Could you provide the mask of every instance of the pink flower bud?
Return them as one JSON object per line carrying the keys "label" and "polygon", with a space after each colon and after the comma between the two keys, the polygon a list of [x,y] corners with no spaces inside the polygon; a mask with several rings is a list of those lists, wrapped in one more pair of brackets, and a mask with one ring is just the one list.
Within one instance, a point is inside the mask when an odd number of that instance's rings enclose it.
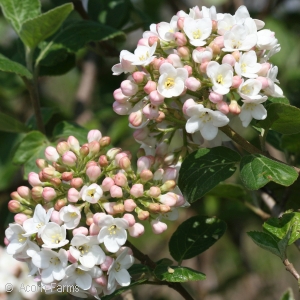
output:
{"label": "pink flower bud", "polygon": [[158,111],[158,106],[151,104],[147,104],[143,109],[142,111],[144,115],[145,115],[147,119],[153,120],[157,118],[159,116]]}
{"label": "pink flower bud", "polygon": [[189,60],[190,58],[190,51],[188,47],[184,46],[180,47],[178,47],[177,50],[178,55],[184,60]]}
{"label": "pink flower bud", "polygon": [[209,62],[203,62],[202,64],[201,62],[200,68],[199,68],[202,73],[206,73],[207,66]]}
{"label": "pink flower bud", "polygon": [[76,228],[72,231],[73,235],[74,236],[78,234],[81,234],[87,236],[88,234],[89,233],[87,228],[85,227],[80,227]]}
{"label": "pink flower bud", "polygon": [[80,178],[73,178],[70,183],[70,184],[73,188],[78,189],[82,187],[83,185],[83,180]]}
{"label": "pink flower bud", "polygon": [[218,46],[220,49],[224,48],[224,38],[223,36],[219,36],[214,39],[214,44]]}
{"label": "pink flower bud", "polygon": [[118,114],[119,115],[127,115],[129,110],[130,108],[131,110],[131,103],[128,102],[124,103],[120,103],[115,101],[113,104],[113,108],[114,112]]}
{"label": "pink flower bud", "polygon": [[187,65],[184,66],[184,67],[188,72],[188,76],[191,76],[193,71],[191,66]]}
{"label": "pink flower bud", "polygon": [[57,200],[57,201],[54,206],[55,210],[60,211],[61,208],[67,205],[67,199],[65,198],[63,199],[61,199]]}
{"label": "pink flower bud", "polygon": [[160,67],[162,62],[164,62],[165,59],[161,57],[159,58],[153,58],[155,59],[151,62],[151,66],[152,65],[154,70],[159,70]]}
{"label": "pink flower bud", "polygon": [[178,18],[177,22],[177,26],[179,30],[183,30],[184,25],[184,21],[186,19],[183,17],[179,17],[181,18]]}
{"label": "pink flower bud", "polygon": [[129,199],[128,199],[124,201],[124,207],[125,211],[130,212],[132,212],[137,206],[135,202],[133,201],[135,200]]}
{"label": "pink flower bud", "polygon": [[160,188],[162,192],[165,192],[170,191],[174,189],[176,185],[176,182],[173,180],[167,180]]}
{"label": "pink flower bud", "polygon": [[160,234],[166,230],[167,228],[167,224],[162,222],[158,220],[153,220],[152,222],[151,220],[151,225],[153,233],[156,234]]}
{"label": "pink flower bud", "polygon": [[167,193],[159,196],[159,200],[162,204],[167,205],[171,207],[175,206],[176,204],[177,198],[174,193]]}
{"label": "pink flower bud", "polygon": [[223,101],[223,95],[221,95],[215,92],[210,92],[209,96],[209,100],[213,103],[217,103]]}
{"label": "pink flower bud", "polygon": [[184,46],[187,44],[187,39],[185,35],[186,34],[184,34],[180,32],[176,32],[174,35],[175,39],[175,42],[179,47]]}
{"label": "pink flower bud", "polygon": [[150,47],[156,43],[159,42],[159,38],[156,36],[150,36],[148,39],[148,43]]}
{"label": "pink flower bud", "polygon": [[114,159],[118,153],[119,153],[123,150],[120,148],[111,148],[111,149],[107,151],[106,155],[110,161],[111,160]]}
{"label": "pink flower bud", "polygon": [[31,192],[29,188],[25,186],[21,186],[17,188],[17,193],[23,198],[27,200],[29,200],[31,197]]}
{"label": "pink flower bud", "polygon": [[106,177],[102,182],[101,187],[104,192],[109,191],[110,191],[111,188],[114,184],[115,186],[115,183],[113,179],[109,177]]}
{"label": "pink flower bud", "polygon": [[23,198],[19,195],[17,191],[15,191],[10,194],[10,195],[13,200],[23,201]]}
{"label": "pink flower bud", "polygon": [[109,165],[107,164],[109,164],[106,156],[105,155],[101,155],[99,158],[98,162],[101,167],[105,167]]}
{"label": "pink flower bud", "polygon": [[49,161],[53,162],[57,161],[60,157],[60,156],[55,148],[51,146],[48,146],[45,150],[45,156]]}
{"label": "pink flower bud", "polygon": [[150,215],[148,211],[144,211],[142,210],[138,212],[138,219],[144,221],[142,220],[146,220],[148,219]]}
{"label": "pink flower bud", "polygon": [[143,234],[145,230],[143,225],[139,223],[135,223],[132,227],[130,227],[127,229],[130,235],[130,236],[134,237],[138,237],[142,235]]}
{"label": "pink flower bud", "polygon": [[135,95],[138,91],[138,85],[129,80],[124,80],[121,84],[121,89],[123,94],[127,96],[131,96]]}
{"label": "pink flower bud", "polygon": [[201,86],[201,82],[197,79],[193,77],[190,77],[186,79],[185,84],[188,89],[192,91],[197,91]]}
{"label": "pink flower bud", "polygon": [[89,153],[89,147],[87,145],[83,145],[80,149],[79,152],[82,157],[86,157]]}
{"label": "pink flower bud", "polygon": [[36,202],[37,201],[42,199],[43,188],[39,186],[34,186],[36,187],[33,187],[31,191],[32,196],[32,200],[33,198]]}
{"label": "pink flower bud", "polygon": [[73,136],[69,136],[67,142],[69,145],[71,150],[75,152],[78,152],[80,148],[80,145],[78,140]]}
{"label": "pink flower bud", "polygon": [[67,194],[68,201],[74,203],[78,202],[80,196],[80,192],[74,188],[70,188],[68,191],[68,196]]}
{"label": "pink flower bud", "polygon": [[99,166],[91,166],[89,167],[88,167],[86,171],[86,175],[88,176],[89,180],[94,182],[94,181],[98,180],[97,179],[101,174],[101,170]]}
{"label": "pink flower bud", "polygon": [[100,143],[97,141],[91,141],[88,145],[89,149],[89,153],[91,157],[92,156],[98,154],[100,150]]}
{"label": "pink flower bud", "polygon": [[149,170],[144,170],[140,173],[140,177],[143,182],[146,182],[152,179],[153,177],[153,173]]}
{"label": "pink flower bud", "polygon": [[92,212],[88,212],[86,215],[86,225],[91,226],[89,225],[93,224],[93,213]]}
{"label": "pink flower bud", "polygon": [[[104,271],[108,271],[109,268],[113,262],[113,258],[110,256],[106,256],[105,260],[100,266],[101,270]],[[97,277],[96,281],[98,279]]]}
{"label": "pink flower bud", "polygon": [[10,212],[14,213],[18,213],[24,210],[23,209],[23,208],[21,204],[16,200],[10,200],[8,203],[8,208]]}
{"label": "pink flower bud", "polygon": [[260,76],[264,76],[263,77],[267,76],[267,74],[270,68],[271,68],[271,64],[269,63],[263,63],[262,62],[261,67],[258,73],[256,73]]}
{"label": "pink flower bud", "polygon": [[114,179],[115,184],[121,187],[127,185],[127,179],[125,175],[122,173],[120,172],[116,174],[113,179]]}
{"label": "pink flower bud", "polygon": [[176,169],[177,168],[169,167],[164,170],[163,180],[164,182],[168,180],[176,180],[178,173]]}
{"label": "pink flower bud", "polygon": [[141,125],[143,121],[143,114],[142,110],[138,110],[138,111],[130,113],[129,117],[129,121],[132,126],[137,127]]}
{"label": "pink flower bud", "polygon": [[167,59],[170,61],[171,61],[171,63],[175,68],[179,68],[183,67],[183,64],[179,55],[175,54],[170,54]]}
{"label": "pink flower bud", "polygon": [[50,187],[46,187],[43,189],[42,196],[44,199],[44,200],[48,202],[53,200],[57,195],[54,189]]}
{"label": "pink flower bud", "polygon": [[240,77],[236,75],[237,76],[233,76],[232,87],[234,88],[238,88],[242,83],[242,81],[241,77]]}
{"label": "pink flower bud", "polygon": [[151,92],[150,91],[149,97],[151,104],[153,104],[155,106],[161,105],[164,101],[164,97],[156,90],[155,90]]}
{"label": "pink flower bud", "polygon": [[126,103],[129,98],[130,97],[126,96],[123,94],[121,89],[119,89],[121,88],[117,89],[113,92],[113,96],[115,100],[116,101],[121,104],[122,104]]}
{"label": "pink flower bud", "polygon": [[76,165],[77,159],[76,155],[72,151],[68,151],[62,156],[62,160],[65,165],[70,166],[71,166],[71,167]]}
{"label": "pink flower bud", "polygon": [[151,197],[156,198],[160,196],[161,195],[161,191],[159,187],[153,186],[149,189],[148,195]]}
{"label": "pink flower bud", "polygon": [[153,91],[157,91],[156,90],[157,85],[156,82],[149,80],[145,86],[144,85],[144,89],[145,93],[149,94]]}
{"label": "pink flower bud", "polygon": [[14,216],[14,221],[19,224],[21,225],[25,222],[24,221],[28,219],[28,216],[22,213],[19,213]]}
{"label": "pink flower bud", "polygon": [[187,99],[184,103],[183,107],[182,108],[184,114],[186,115],[188,113],[186,112],[188,108],[196,105],[196,102],[191,98],[189,99]]}
{"label": "pink flower bud", "polygon": [[115,212],[113,208],[114,205],[116,205],[116,202],[106,202],[108,203],[104,203],[103,206],[107,213],[111,215],[115,214]]}
{"label": "pink flower bud", "polygon": [[269,87],[269,83],[268,78],[259,76],[260,77],[255,78],[262,83],[262,88],[260,89],[267,89],[265,88]]}
{"label": "pink flower bud", "polygon": [[116,185],[113,185],[110,189],[110,193],[111,197],[116,198],[121,198],[123,195],[122,188]]}
{"label": "pink flower bud", "polygon": [[235,50],[237,51],[232,52],[232,54],[236,61],[238,62],[240,58],[240,54],[241,55],[239,51]]}
{"label": "pink flower bud", "polygon": [[128,157],[124,157],[120,159],[119,163],[119,167],[124,170],[128,170],[131,169],[131,162],[129,158]]}
{"label": "pink flower bud", "polygon": [[186,202],[183,196],[181,195],[176,195],[177,197],[176,205],[174,206],[179,207],[185,204]]}
{"label": "pink flower bud", "polygon": [[11,243],[10,242],[5,236],[4,238],[4,245],[7,246]]}
{"label": "pink flower bud", "polygon": [[111,138],[107,136],[105,136],[101,138],[99,142],[100,143],[100,147],[105,147],[109,145],[110,145],[111,141]]}
{"label": "pink flower bud", "polygon": [[171,210],[170,206],[163,204],[161,204],[160,207],[160,212],[162,213],[166,213],[170,211]]}
{"label": "pink flower bud", "polygon": [[143,156],[139,158],[137,162],[137,171],[138,175],[141,171],[145,170],[150,169],[153,162],[152,162],[150,158],[146,156]]}
{"label": "pink flower bud", "polygon": [[120,160],[124,157],[128,157],[127,153],[123,151],[124,152],[118,153],[115,157],[115,161],[116,165],[119,165]]}
{"label": "pink flower bud", "polygon": [[212,32],[216,33],[218,28],[218,22],[216,20],[212,20]]}
{"label": "pink flower bud", "polygon": [[87,139],[90,144],[93,141],[99,142],[102,137],[102,135],[100,131],[96,129],[95,130],[91,130],[88,132]]}
{"label": "pink flower bud", "polygon": [[144,192],[144,188],[142,184],[134,184],[130,190],[130,194],[134,196],[135,197],[140,197],[142,196]]}
{"label": "pink flower bud", "polygon": [[58,178],[52,178],[51,180],[50,178],[50,183],[55,187],[59,187],[61,184],[62,183],[60,179]]}
{"label": "pink flower bud", "polygon": [[73,176],[73,173],[71,172],[63,172],[61,176],[61,178],[62,180],[67,182],[71,180],[72,180]]}
{"label": "pink flower bud", "polygon": [[40,186],[44,184],[41,182],[38,174],[34,172],[30,172],[28,175],[28,182],[29,182],[31,186]]}
{"label": "pink flower bud", "polygon": [[231,100],[231,102],[229,106],[229,112],[235,115],[236,115],[240,114],[241,110],[241,109],[236,100]]}
{"label": "pink flower bud", "polygon": [[216,106],[217,109],[221,112],[225,114],[228,114],[229,112],[229,108],[227,103],[223,101],[219,102],[218,102]]}
{"label": "pink flower bud", "polygon": [[95,236],[99,234],[98,233],[100,232],[100,227],[94,223],[92,223],[89,228],[89,233],[91,236]]}
{"label": "pink flower bud", "polygon": [[217,43],[213,41],[209,44],[209,46],[212,50],[214,55],[216,55],[220,54],[221,50],[221,47],[219,47],[218,43]]}
{"label": "pink flower bud", "polygon": [[145,38],[141,38],[138,42],[138,44],[136,45],[141,46],[147,46],[148,47],[149,46],[148,41],[149,40]]}
{"label": "pink flower bud", "polygon": [[138,84],[142,83],[144,81],[145,73],[137,71],[133,73],[132,76],[135,82]]}
{"label": "pink flower bud", "polygon": [[222,62],[222,64],[225,64],[226,63],[232,66],[233,67],[235,65],[236,61],[233,55],[229,54],[227,54],[223,57]]}
{"label": "pink flower bud", "polygon": [[56,147],[57,152],[61,155],[62,155],[66,152],[69,151],[70,147],[68,143],[65,141],[61,141],[63,142],[59,142]]}
{"label": "pink flower bud", "polygon": [[126,220],[128,223],[130,228],[131,227],[135,224],[135,219],[133,215],[131,214],[125,213],[127,214],[124,214],[122,218]]}
{"label": "pink flower bud", "polygon": [[51,215],[51,216],[50,220],[55,223],[59,225],[62,225],[63,223],[63,222],[60,218],[59,212],[55,210],[54,210]]}
{"label": "pink flower bud", "polygon": [[77,261],[77,259],[72,256],[70,252],[70,250],[67,250],[68,261],[73,264],[74,263],[78,262]]}
{"label": "pink flower bud", "polygon": [[[107,285],[107,277],[104,275],[100,276],[100,277],[95,279],[95,282],[101,286],[106,287]],[[107,268],[106,272],[108,270]],[[107,257],[109,257],[108,255]]]}
{"label": "pink flower bud", "polygon": [[36,162],[37,167],[42,170],[44,168],[48,166],[48,164],[46,160],[42,159],[37,159]]}

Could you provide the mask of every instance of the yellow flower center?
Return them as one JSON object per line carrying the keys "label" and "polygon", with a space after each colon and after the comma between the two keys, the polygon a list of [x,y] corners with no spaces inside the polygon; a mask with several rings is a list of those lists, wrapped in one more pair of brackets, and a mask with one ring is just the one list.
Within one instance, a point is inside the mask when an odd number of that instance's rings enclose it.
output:
{"label": "yellow flower center", "polygon": [[172,88],[174,85],[174,78],[169,78],[171,77],[167,78],[167,79],[164,84],[165,88],[168,89]]}
{"label": "yellow flower center", "polygon": [[78,249],[83,256],[84,254],[89,252],[90,247],[87,245],[82,245],[78,247]]}
{"label": "yellow flower center", "polygon": [[52,240],[52,243],[55,244],[59,244],[61,242],[62,238],[61,234],[56,234],[51,236]]}
{"label": "yellow flower center", "polygon": [[60,261],[58,257],[53,257],[50,259],[50,263],[56,265],[60,263]]}
{"label": "yellow flower center", "polygon": [[242,87],[241,90],[242,93],[247,95],[250,94],[253,89],[254,88],[251,88],[247,85],[246,85]]}
{"label": "yellow flower center", "polygon": [[243,73],[246,73],[246,68],[247,70],[246,66],[247,67],[246,63],[242,63],[241,65],[241,69]]}
{"label": "yellow flower center", "polygon": [[117,226],[115,225],[111,225],[113,226],[110,226],[108,230],[110,234],[111,235],[115,235],[116,233]]}
{"label": "yellow flower center", "polygon": [[211,115],[207,112],[202,112],[200,115],[201,121],[204,123],[211,121],[212,119]]}
{"label": "yellow flower center", "polygon": [[118,261],[116,264],[115,271],[118,272],[119,272],[120,268],[121,270],[121,265]]}
{"label": "yellow flower center", "polygon": [[94,197],[95,193],[95,189],[91,189],[87,191],[87,193],[90,197]]}
{"label": "yellow flower center", "polygon": [[145,55],[141,55],[139,58],[140,61],[143,61],[147,59],[148,57],[149,59],[149,52],[147,51]]}
{"label": "yellow flower center", "polygon": [[194,39],[198,39],[201,38],[202,34],[200,30],[198,29],[194,31],[193,32],[193,37]]}
{"label": "yellow flower center", "polygon": [[218,84],[222,84],[223,86],[224,82],[224,79],[222,75],[220,73],[217,77],[217,80],[216,80]]}

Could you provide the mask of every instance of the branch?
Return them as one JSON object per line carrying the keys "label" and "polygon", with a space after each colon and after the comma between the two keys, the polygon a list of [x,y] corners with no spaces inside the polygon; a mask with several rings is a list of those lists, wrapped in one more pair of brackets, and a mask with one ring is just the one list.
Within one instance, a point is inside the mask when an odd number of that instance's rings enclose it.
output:
{"label": "branch", "polygon": [[[141,263],[147,266],[151,269],[154,270],[156,267],[156,263],[149,258],[149,256],[143,253],[127,240],[125,245],[131,248],[134,257],[138,259]],[[166,285],[175,290],[186,300],[194,300],[191,296],[184,288],[180,283],[166,282],[157,282],[155,283],[148,281],[144,283],[147,284]]]}
{"label": "branch", "polygon": [[288,259],[285,259],[283,262],[286,267],[286,270],[290,272],[298,282],[299,285],[300,283],[300,276],[299,274],[294,267],[292,263],[290,263]]}

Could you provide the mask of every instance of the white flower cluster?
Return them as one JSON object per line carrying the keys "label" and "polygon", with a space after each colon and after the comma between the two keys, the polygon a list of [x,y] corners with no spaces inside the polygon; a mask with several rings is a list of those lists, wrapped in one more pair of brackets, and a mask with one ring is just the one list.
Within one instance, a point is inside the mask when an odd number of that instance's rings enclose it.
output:
{"label": "white flower cluster", "polygon": [[121,87],[114,92],[114,110],[117,114],[124,115],[128,114],[130,126],[136,129],[135,137],[137,141],[141,143],[147,154],[157,153],[157,148],[162,148],[162,143],[167,140],[169,148],[165,147],[164,157],[167,162],[174,163],[182,153],[178,153],[177,159],[170,159],[169,154],[183,149],[183,143],[176,147],[171,147],[172,141],[179,134],[187,147],[194,144],[207,146],[216,145],[226,138],[224,134],[219,132],[218,128],[227,125],[234,116],[238,115],[244,127],[248,126],[253,118],[257,120],[262,120],[266,118],[267,112],[263,104],[269,96],[274,97],[283,97],[283,93],[279,86],[276,78],[278,69],[269,63],[269,58],[280,50],[280,46],[273,32],[268,29],[263,29],[264,22],[252,19],[246,7],[242,5],[234,15],[216,13],[215,7],[208,8],[203,6],[201,11],[197,5],[188,14],[180,10],[171,20],[170,23],[164,22],[157,24],[152,24],[149,31],[144,32],[133,54],[125,50],[121,51],[119,64],[112,67],[113,74],[130,73],[129,77],[121,83]]}
{"label": "white flower cluster", "polygon": [[131,169],[131,154],[118,148],[106,149],[110,142],[110,137],[103,137],[99,130],[91,130],[88,134],[88,143],[81,146],[76,138],[71,136],[65,141],[59,142],[56,147],[50,146],[45,149],[46,160],[37,158],[36,164],[41,169],[39,173],[31,172],[28,177],[32,189],[22,186],[12,193],[8,206],[10,211],[15,213],[15,223],[10,224],[6,231],[7,252],[18,260],[27,262],[30,269],[30,274],[34,276],[36,281],[40,281],[45,291],[49,293],[60,290],[62,286],[69,287],[67,291],[80,297],[91,295],[97,298],[102,294],[110,294],[119,286],[128,286],[132,280],[127,270],[134,262],[130,248],[124,247],[127,240],[127,234],[133,237],[138,237],[144,233],[144,226],[135,220],[150,222],[153,232],[159,234],[166,230],[167,226],[163,219],[175,220],[178,216],[177,207],[188,206],[176,184],[178,170],[174,167],[163,168],[162,162],[151,156],[143,156],[138,159],[136,173]]}

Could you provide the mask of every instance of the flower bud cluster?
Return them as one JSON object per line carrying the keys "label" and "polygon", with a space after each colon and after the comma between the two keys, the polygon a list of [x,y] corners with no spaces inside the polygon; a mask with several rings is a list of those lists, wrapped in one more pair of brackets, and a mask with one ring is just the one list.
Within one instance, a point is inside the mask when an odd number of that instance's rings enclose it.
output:
{"label": "flower bud cluster", "polygon": [[[15,223],[10,224],[6,232],[7,252],[17,259],[28,262],[31,267],[30,273],[41,282],[46,292],[62,286],[76,286],[76,296],[91,295],[97,297],[101,294],[111,294],[118,285],[125,286],[130,285],[130,276],[127,270],[133,263],[134,259],[129,248],[124,247],[128,234],[133,237],[138,237],[144,233],[143,220],[150,222],[153,232],[159,234],[166,230],[167,226],[163,219],[176,220],[178,215],[177,208],[188,205],[176,184],[178,170],[174,167],[164,167],[163,161],[152,156],[142,156],[138,159],[136,172],[131,167],[131,153],[118,148],[106,149],[110,142],[110,137],[103,137],[99,130],[91,130],[88,135],[86,144],[80,145],[78,140],[71,135],[66,141],[59,142],[56,147],[50,146],[45,149],[45,159],[37,159],[36,163],[40,171],[29,173],[28,180],[32,188],[22,186],[12,193],[8,206],[9,210],[15,214]],[[122,268],[122,276],[117,275]]]}
{"label": "flower bud cluster", "polygon": [[[181,145],[180,149],[185,151],[200,145],[211,146],[220,144],[226,137],[218,128],[227,125],[233,117],[238,116],[243,126],[247,127],[252,119],[261,120],[266,119],[267,113],[263,103],[270,97],[283,97],[283,93],[279,86],[276,78],[278,69],[269,62],[269,58],[280,50],[280,46],[273,32],[268,29],[263,29],[265,23],[251,18],[246,7],[241,5],[234,15],[216,13],[215,7],[208,8],[195,6],[187,13],[180,11],[169,22],[163,22],[151,25],[149,31],[145,31],[133,54],[125,49],[120,54],[120,62],[112,67],[113,74],[129,73],[128,78],[122,82],[120,88],[115,91],[113,108],[116,113],[122,115],[129,115],[130,127],[137,129],[135,136],[136,140],[141,143],[147,154],[153,152],[163,141],[170,145],[177,131],[184,137],[185,145]],[[174,149],[170,148],[166,151],[172,154]]]}

